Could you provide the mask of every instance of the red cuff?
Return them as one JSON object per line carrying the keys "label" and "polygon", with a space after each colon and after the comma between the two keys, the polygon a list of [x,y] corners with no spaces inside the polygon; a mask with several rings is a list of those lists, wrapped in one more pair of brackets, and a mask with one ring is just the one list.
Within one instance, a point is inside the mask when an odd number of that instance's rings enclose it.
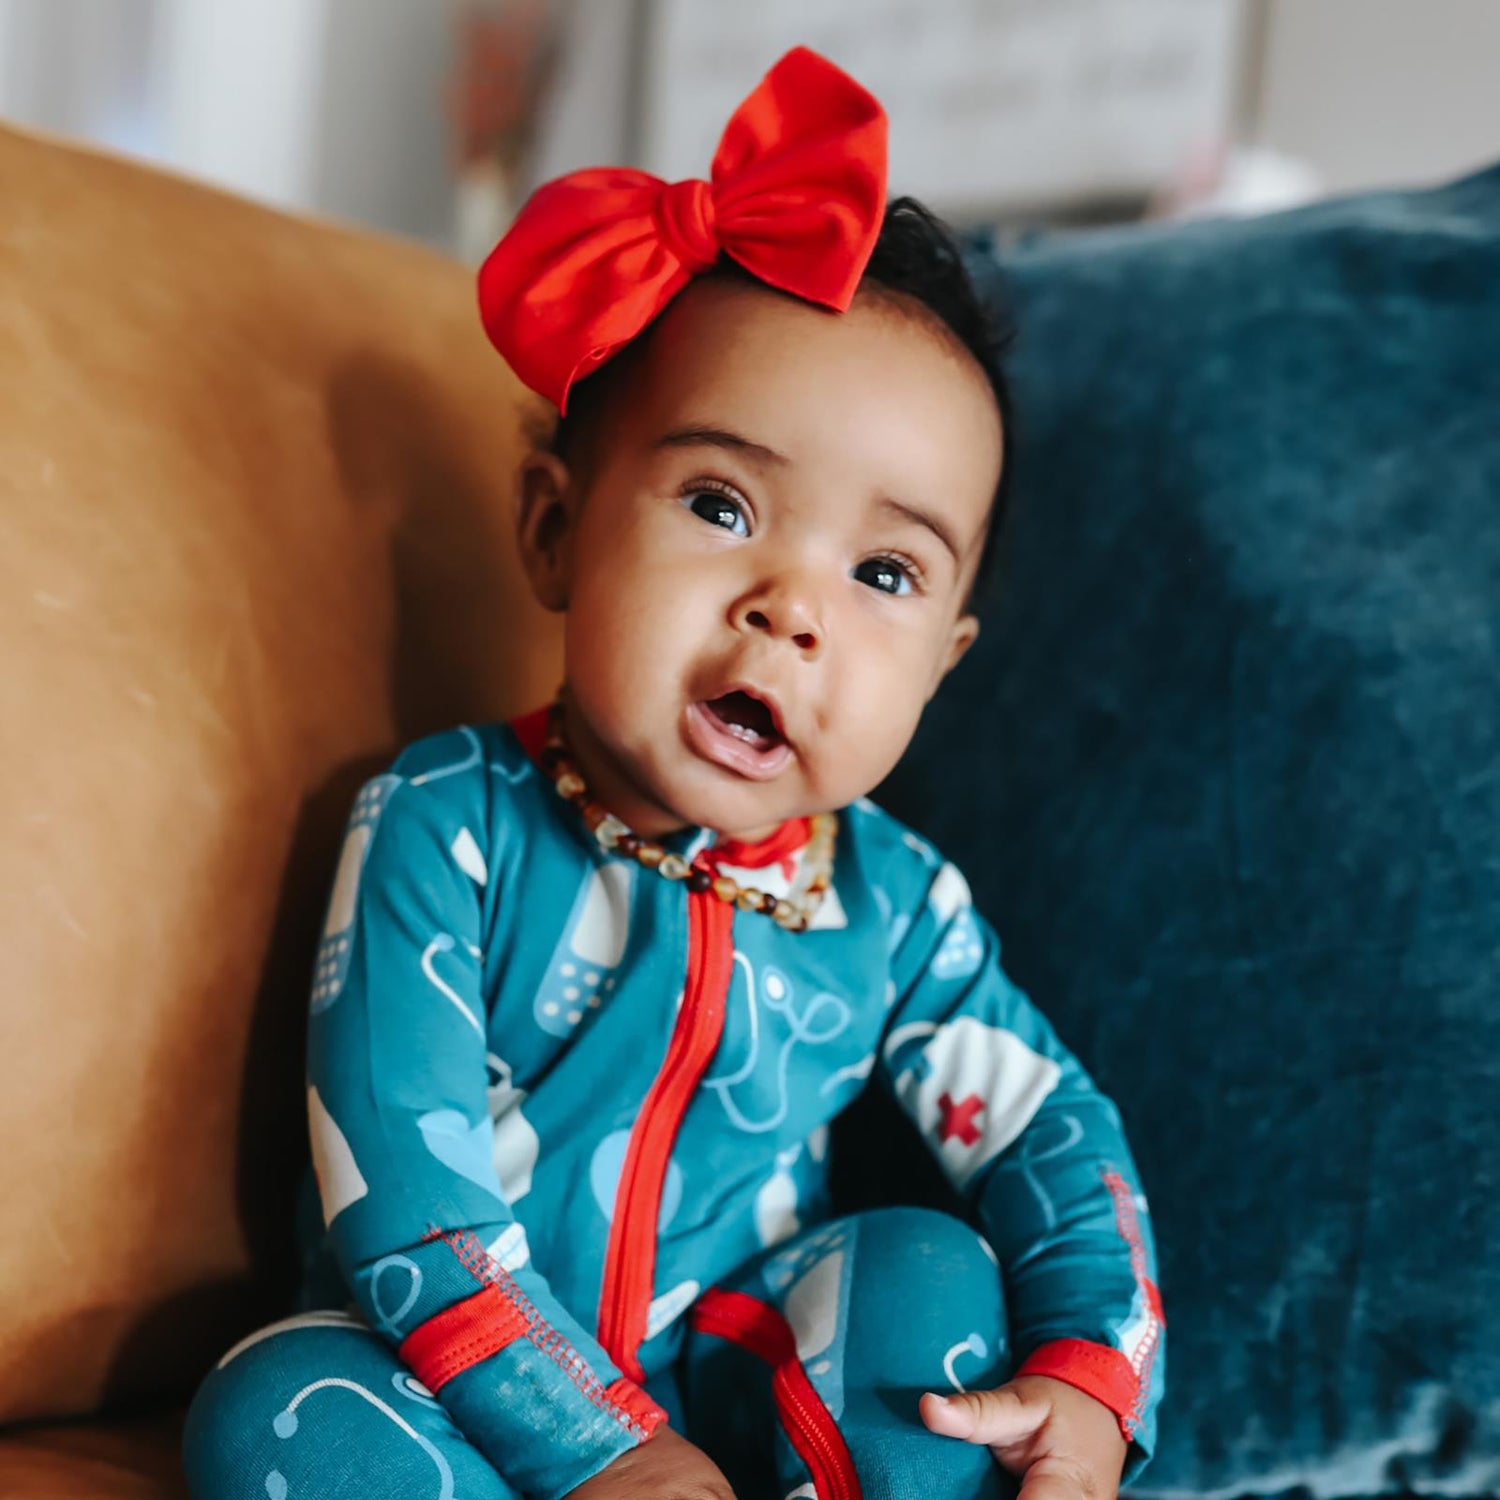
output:
{"label": "red cuff", "polygon": [[661,1426],[667,1422],[667,1413],[648,1393],[627,1378],[622,1376],[605,1389],[604,1396],[618,1410],[622,1412],[649,1437]]}
{"label": "red cuff", "polygon": [[1016,1372],[1017,1376],[1036,1375],[1054,1378],[1078,1389],[1098,1400],[1116,1415],[1123,1435],[1128,1442],[1134,1439],[1139,1386],[1136,1374],[1128,1358],[1116,1348],[1079,1339],[1060,1339],[1043,1344],[1033,1351]]}
{"label": "red cuff", "polygon": [[414,1329],[399,1346],[400,1357],[427,1389],[435,1393],[455,1376],[492,1355],[528,1332],[527,1316],[496,1285],[487,1285],[470,1297],[451,1306]]}
{"label": "red cuff", "polygon": [[594,1406],[618,1419],[641,1442],[666,1421],[666,1412],[641,1388],[623,1377],[606,1388],[561,1332],[547,1323],[511,1277],[490,1256],[470,1230],[445,1232],[433,1227],[424,1240],[442,1239],[481,1285],[479,1292],[446,1308],[412,1330],[399,1347],[400,1356],[422,1384],[435,1393],[461,1373],[523,1338],[551,1361]]}

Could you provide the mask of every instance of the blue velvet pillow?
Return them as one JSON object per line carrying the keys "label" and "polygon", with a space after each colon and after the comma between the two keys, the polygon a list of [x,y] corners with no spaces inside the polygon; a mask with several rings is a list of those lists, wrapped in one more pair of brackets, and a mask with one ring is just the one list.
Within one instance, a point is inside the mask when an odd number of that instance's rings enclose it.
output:
{"label": "blue velvet pillow", "polygon": [[913,748],[880,796],[963,866],[1006,945],[1007,964],[1121,1105],[1154,1210],[1170,1333],[1160,1447],[1137,1496],[1500,1494],[1500,168],[1433,192],[1365,196],[1270,218],[1065,236],[976,261],[982,284],[1009,297],[1021,331],[1013,362],[1019,442],[1012,522],[979,642],[932,704]]}

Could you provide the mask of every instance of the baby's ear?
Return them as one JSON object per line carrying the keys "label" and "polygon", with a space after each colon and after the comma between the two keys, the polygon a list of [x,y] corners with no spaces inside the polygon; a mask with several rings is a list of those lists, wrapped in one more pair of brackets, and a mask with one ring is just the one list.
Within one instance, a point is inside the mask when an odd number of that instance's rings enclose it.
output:
{"label": "baby's ear", "polygon": [[946,651],[939,663],[939,669],[930,685],[927,697],[929,701],[945,677],[958,663],[977,637],[980,626],[978,618],[972,614],[963,614],[954,622]]}
{"label": "baby's ear", "polygon": [[521,562],[539,603],[549,611],[560,612],[567,609],[571,577],[572,534],[576,515],[576,502],[569,470],[562,460],[550,452],[535,450],[522,461],[518,477],[517,542]]}

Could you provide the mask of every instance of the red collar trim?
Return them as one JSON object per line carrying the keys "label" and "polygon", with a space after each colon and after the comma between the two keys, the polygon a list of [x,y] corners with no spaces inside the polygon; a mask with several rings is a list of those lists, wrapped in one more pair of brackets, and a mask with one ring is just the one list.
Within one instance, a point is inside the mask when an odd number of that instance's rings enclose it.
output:
{"label": "red collar trim", "polygon": [[550,705],[545,705],[510,720],[508,724],[532,762],[539,765],[541,752],[545,746],[547,737],[547,722]]}
{"label": "red collar trim", "polygon": [[[763,839],[750,843],[730,838],[720,840],[702,851],[701,858],[716,866],[725,864],[740,868],[758,868],[780,863],[788,880],[793,876],[792,859],[810,840],[811,818],[799,817],[787,820]],[[508,721],[509,726],[531,760],[538,764],[547,739],[547,724],[550,705],[545,705]]]}
{"label": "red collar trim", "polygon": [[786,868],[791,863],[792,857],[806,845],[810,838],[811,820],[808,816],[789,819],[764,838],[753,843],[745,843],[732,838],[720,840],[704,851],[704,857],[716,865],[727,864],[739,868],[755,868],[781,863],[789,879],[792,871]]}

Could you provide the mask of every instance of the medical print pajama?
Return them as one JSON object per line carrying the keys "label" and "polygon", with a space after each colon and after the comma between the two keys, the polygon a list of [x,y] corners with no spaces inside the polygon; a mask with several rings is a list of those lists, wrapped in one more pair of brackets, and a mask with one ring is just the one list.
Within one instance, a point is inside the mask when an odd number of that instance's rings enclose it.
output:
{"label": "medical print pajama", "polygon": [[[467,726],[417,742],[359,793],[344,842],[312,984],[307,1095],[313,1162],[304,1215],[305,1281],[299,1315],[243,1340],[203,1382],[188,1417],[184,1457],[197,1499],[563,1496],[668,1421],[723,1466],[740,1500],[908,1495],[940,1500],[1003,1492],[989,1450],[927,1433],[916,1410],[920,1393],[994,1385],[1015,1373],[1049,1374],[1109,1406],[1130,1442],[1127,1481],[1149,1457],[1162,1384],[1163,1323],[1145,1203],[1116,1112],[1001,967],[994,932],[973,909],[965,880],[930,845],[866,800],[842,811],[832,887],[802,934],[604,851],[536,764],[546,721],[541,711],[507,725]],[[973,1225],[922,1209],[828,1219],[828,1123],[871,1081],[892,1093],[962,1197]],[[662,840],[675,853],[780,897],[799,893],[809,824],[796,818],[753,846],[690,827]]]}

